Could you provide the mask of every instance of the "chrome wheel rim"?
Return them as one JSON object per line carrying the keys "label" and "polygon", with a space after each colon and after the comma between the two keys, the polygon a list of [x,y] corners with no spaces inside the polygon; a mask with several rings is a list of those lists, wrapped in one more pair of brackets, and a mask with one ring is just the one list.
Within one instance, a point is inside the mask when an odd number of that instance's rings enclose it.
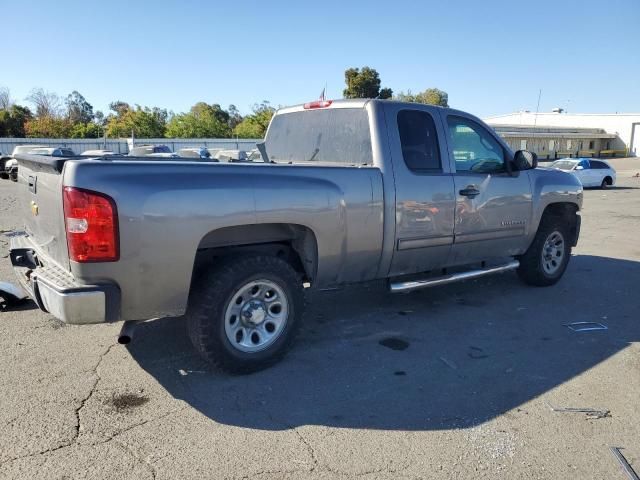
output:
{"label": "chrome wheel rim", "polygon": [[559,231],[554,231],[545,240],[542,252],[542,266],[546,274],[553,275],[557,273],[563,262],[565,254],[565,241],[563,236]]}
{"label": "chrome wheel rim", "polygon": [[225,312],[225,333],[230,344],[238,350],[247,353],[253,353],[264,350],[274,343],[282,333],[287,323],[289,311],[289,302],[283,289],[274,282],[266,279],[249,281],[234,292]]}

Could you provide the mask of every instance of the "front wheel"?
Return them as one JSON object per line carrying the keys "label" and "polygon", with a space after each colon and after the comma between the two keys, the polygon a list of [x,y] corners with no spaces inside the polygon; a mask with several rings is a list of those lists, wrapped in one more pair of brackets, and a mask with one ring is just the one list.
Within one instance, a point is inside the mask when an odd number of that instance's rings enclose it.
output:
{"label": "front wheel", "polygon": [[541,221],[534,240],[526,253],[519,258],[520,264],[517,272],[522,280],[531,285],[540,286],[549,286],[557,283],[564,273],[567,267],[571,254],[570,236],[566,220],[558,216],[545,215]]}
{"label": "front wheel", "polygon": [[189,335],[196,349],[204,359],[223,370],[233,373],[248,373],[264,369],[282,358],[291,345],[299,326],[304,303],[302,282],[299,276],[289,263],[277,257],[256,255],[247,257],[228,260],[218,267],[210,270],[201,278],[191,292],[187,318]]}

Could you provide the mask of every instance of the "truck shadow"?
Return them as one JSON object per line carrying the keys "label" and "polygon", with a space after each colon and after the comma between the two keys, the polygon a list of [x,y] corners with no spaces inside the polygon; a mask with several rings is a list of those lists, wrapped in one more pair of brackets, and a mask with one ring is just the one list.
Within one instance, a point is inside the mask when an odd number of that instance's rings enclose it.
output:
{"label": "truck shadow", "polygon": [[[382,282],[311,294],[305,319],[306,323],[292,352],[281,363],[261,373],[235,377],[210,371],[189,346],[182,319],[163,319],[141,325],[135,342],[129,346],[130,355],[169,392],[216,422],[254,429],[278,430],[308,424],[350,428],[417,430],[464,428],[480,424],[526,403],[595,366],[640,339],[635,289],[640,280],[640,262],[584,255],[574,256],[563,280],[552,288],[535,288],[522,285],[513,273],[401,295],[387,293]],[[609,330],[576,333],[563,325],[574,321],[594,321],[604,323]]]}

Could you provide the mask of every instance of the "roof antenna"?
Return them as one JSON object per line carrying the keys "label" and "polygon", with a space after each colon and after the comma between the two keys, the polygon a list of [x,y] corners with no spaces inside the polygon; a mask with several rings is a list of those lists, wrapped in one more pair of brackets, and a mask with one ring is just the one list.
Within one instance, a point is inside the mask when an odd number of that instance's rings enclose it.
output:
{"label": "roof antenna", "polygon": [[539,110],[540,101],[541,97],[542,89],[540,89],[539,92],[538,100],[537,104],[536,113],[534,119],[534,129],[536,126],[537,122],[537,118]]}

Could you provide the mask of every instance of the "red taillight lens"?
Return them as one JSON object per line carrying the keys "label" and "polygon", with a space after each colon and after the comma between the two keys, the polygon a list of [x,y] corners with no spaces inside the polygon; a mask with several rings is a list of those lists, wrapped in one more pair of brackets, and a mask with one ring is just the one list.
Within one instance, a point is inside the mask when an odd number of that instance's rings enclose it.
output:
{"label": "red taillight lens", "polygon": [[119,257],[118,234],[118,220],[116,206],[113,200],[104,194],[71,187],[63,187],[63,201],[67,241],[70,259],[77,262],[104,262],[117,261]]}
{"label": "red taillight lens", "polygon": [[328,107],[332,104],[332,100],[320,100],[316,101],[310,102],[304,104],[303,108],[306,109],[311,109],[324,108]]}

